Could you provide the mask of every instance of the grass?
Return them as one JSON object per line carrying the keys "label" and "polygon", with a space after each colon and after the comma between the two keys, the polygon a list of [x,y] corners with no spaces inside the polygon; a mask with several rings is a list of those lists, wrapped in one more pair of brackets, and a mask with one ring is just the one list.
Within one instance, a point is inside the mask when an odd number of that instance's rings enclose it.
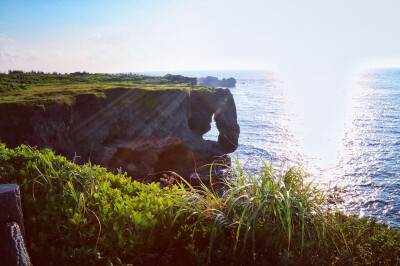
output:
{"label": "grass", "polygon": [[7,103],[34,106],[42,106],[52,103],[71,103],[78,94],[92,94],[101,97],[106,97],[106,91],[112,89],[118,88],[137,89],[151,91],[160,91],[174,89],[190,91],[206,89],[200,86],[193,85],[193,81],[188,78],[177,76],[154,77],[141,75],[129,74],[93,74],[76,72],[79,74],[54,74],[38,72],[9,71],[8,74],[0,74],[0,103]]}
{"label": "grass", "polygon": [[[400,232],[370,219],[353,217],[331,212],[327,206],[327,192],[319,190],[315,184],[305,182],[305,174],[296,167],[285,172],[277,171],[266,163],[257,171],[250,172],[241,168],[239,163],[233,170],[229,180],[223,182],[224,190],[215,191],[213,187],[194,188],[177,176],[166,178],[171,184],[160,190],[158,183],[144,184],[133,181],[125,175],[108,173],[104,168],[88,164],[81,166],[72,163],[48,150],[39,151],[23,145],[14,149],[8,149],[4,144],[0,144],[0,183],[14,182],[20,185],[29,251],[34,263],[39,265],[54,264],[130,264],[213,265],[286,265],[290,264],[305,265],[382,264],[395,265],[400,263]],[[173,185],[174,178],[181,181]]]}
{"label": "grass", "polygon": [[43,105],[51,103],[70,103],[77,95],[84,94],[92,94],[98,97],[106,97],[106,90],[118,88],[137,89],[151,91],[158,91],[174,89],[185,90],[189,91],[193,89],[185,84],[161,85],[140,84],[140,85],[125,82],[123,83],[103,83],[81,84],[57,85],[39,85],[33,86],[26,90],[22,90],[5,92],[0,94],[0,103],[17,103],[25,105],[36,105],[40,104]]}
{"label": "grass", "polygon": [[[220,196],[204,185],[201,190],[196,190],[189,186],[191,190],[198,198],[190,211],[198,213],[197,222],[205,220],[213,220],[211,232],[208,256],[208,261],[211,262],[212,249],[220,234],[227,230],[232,236],[230,248],[231,256],[255,264],[259,262],[282,263],[286,260],[303,257],[305,249],[311,242],[316,250],[322,246],[327,236],[326,231],[327,224],[326,219],[327,214],[323,207],[325,202],[324,193],[311,184],[304,184],[304,173],[299,169],[293,168],[284,173],[279,173],[262,160],[263,168],[253,173],[240,168],[240,164],[236,161],[237,166],[234,170],[233,178],[225,182],[226,192]],[[266,250],[274,250],[275,254],[266,254]],[[309,258],[308,263],[313,260]]]}

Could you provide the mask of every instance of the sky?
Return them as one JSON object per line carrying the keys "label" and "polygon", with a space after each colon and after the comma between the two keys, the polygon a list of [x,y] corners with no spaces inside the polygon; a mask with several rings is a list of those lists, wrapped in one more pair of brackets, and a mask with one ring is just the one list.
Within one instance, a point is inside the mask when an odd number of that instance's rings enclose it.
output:
{"label": "sky", "polygon": [[[90,1],[41,1],[0,0],[0,71],[4,72],[10,69],[54,71],[61,72],[86,71],[93,72],[115,72],[236,69],[262,69],[273,70],[289,76],[301,70],[305,76],[320,73],[319,78],[341,75],[351,69],[360,66],[378,66],[383,67],[400,66],[400,36],[397,29],[400,24],[400,1],[384,0],[313,0],[248,1],[224,0],[147,0],[116,1],[106,0]],[[342,73],[337,73],[338,68]]]}

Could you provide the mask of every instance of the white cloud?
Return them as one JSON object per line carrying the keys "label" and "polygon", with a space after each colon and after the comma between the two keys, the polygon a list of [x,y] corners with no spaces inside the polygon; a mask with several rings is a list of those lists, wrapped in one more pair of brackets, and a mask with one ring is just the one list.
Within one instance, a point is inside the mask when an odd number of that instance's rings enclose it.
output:
{"label": "white cloud", "polygon": [[0,48],[0,71],[6,71],[10,69],[15,69],[28,71],[33,69],[37,69],[36,65],[42,61],[40,55],[34,51],[30,50],[20,50],[14,47],[10,49],[4,49]]}
{"label": "white cloud", "polygon": [[0,51],[0,62],[13,62],[20,57],[19,56],[19,55],[14,52],[7,50],[5,51]]}
{"label": "white cloud", "polygon": [[3,34],[0,34],[0,43],[14,43],[17,42],[13,39],[7,37]]}
{"label": "white cloud", "polygon": [[31,62],[33,61],[37,61],[40,60],[40,57],[37,52],[31,51],[33,50],[27,50],[29,51],[25,51],[22,56],[23,56],[24,59]]}
{"label": "white cloud", "polygon": [[99,40],[103,39],[103,35],[99,34],[92,34],[88,36],[87,39],[92,40],[98,41]]}

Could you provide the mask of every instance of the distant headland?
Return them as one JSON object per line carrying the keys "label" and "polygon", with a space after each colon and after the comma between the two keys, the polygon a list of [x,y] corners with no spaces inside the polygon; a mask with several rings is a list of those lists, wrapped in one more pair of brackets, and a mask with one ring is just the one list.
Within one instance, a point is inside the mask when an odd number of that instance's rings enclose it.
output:
{"label": "distant headland", "polygon": [[207,77],[198,78],[198,85],[202,86],[213,87],[213,88],[220,87],[235,87],[236,85],[236,79],[232,77],[228,78],[229,79],[224,78],[221,80],[216,77],[211,76],[207,76]]}

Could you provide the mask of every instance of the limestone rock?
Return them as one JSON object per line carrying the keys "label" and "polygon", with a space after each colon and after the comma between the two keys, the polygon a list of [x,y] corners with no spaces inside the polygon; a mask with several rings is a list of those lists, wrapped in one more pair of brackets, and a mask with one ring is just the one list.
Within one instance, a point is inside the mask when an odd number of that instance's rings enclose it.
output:
{"label": "limestone rock", "polygon": [[[136,178],[150,176],[161,171],[174,171],[188,177],[196,166],[212,162],[215,157],[234,151],[238,145],[239,131],[235,103],[232,95],[228,89],[186,91],[175,89],[153,91],[147,90],[117,88],[107,90],[105,99],[89,94],[78,95],[71,105],[61,104],[48,105],[44,108],[21,106],[14,104],[0,104],[0,139],[11,147],[27,144],[41,148],[50,147],[60,154],[79,163],[91,162],[105,166],[111,170],[120,169]],[[219,133],[218,141],[203,140],[202,135],[210,130],[213,114]]]}
{"label": "limestone rock", "polygon": [[24,239],[25,235],[24,229],[23,216],[20,197],[20,191],[18,185],[12,184],[2,184],[0,187],[0,260],[0,265],[20,265],[26,266],[31,265],[30,259],[26,248]]}

